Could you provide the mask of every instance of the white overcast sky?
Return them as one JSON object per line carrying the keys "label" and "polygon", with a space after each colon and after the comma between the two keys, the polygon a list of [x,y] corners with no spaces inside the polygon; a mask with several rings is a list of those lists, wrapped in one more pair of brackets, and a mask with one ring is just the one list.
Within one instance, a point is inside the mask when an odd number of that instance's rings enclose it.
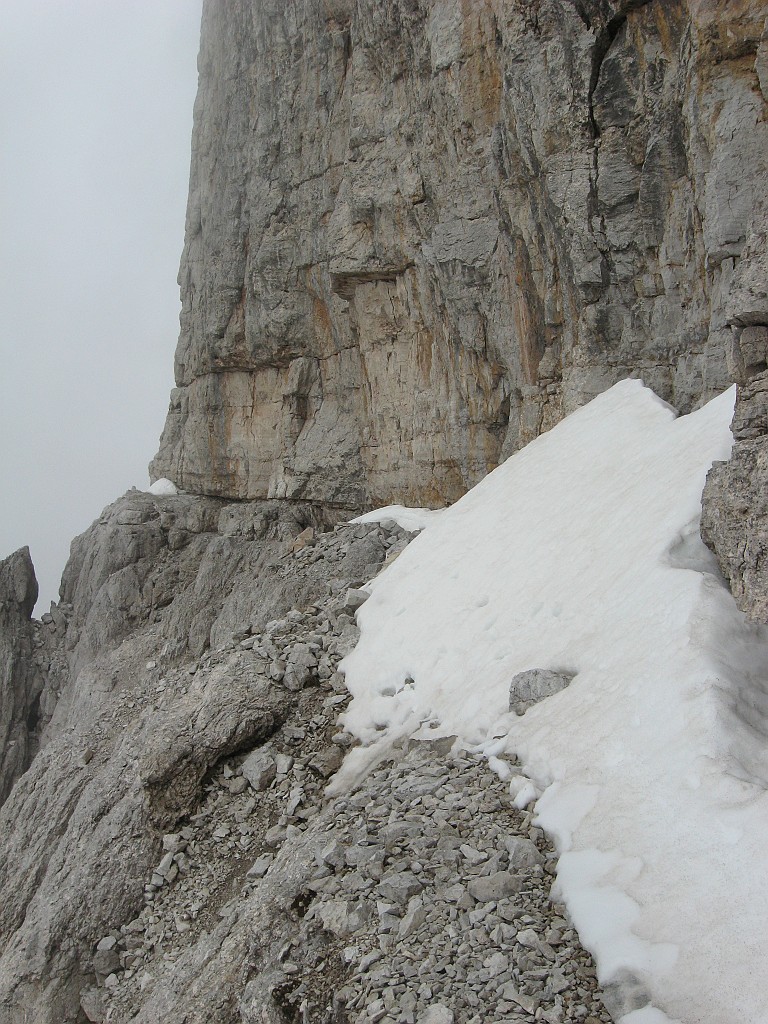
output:
{"label": "white overcast sky", "polygon": [[39,616],[55,598],[71,540],[98,516],[102,508],[132,486],[148,486],[147,464],[155,452],[167,409],[178,326],[179,298],[176,280],[183,239],[201,0],[0,0],[0,559],[28,543],[40,583]]}

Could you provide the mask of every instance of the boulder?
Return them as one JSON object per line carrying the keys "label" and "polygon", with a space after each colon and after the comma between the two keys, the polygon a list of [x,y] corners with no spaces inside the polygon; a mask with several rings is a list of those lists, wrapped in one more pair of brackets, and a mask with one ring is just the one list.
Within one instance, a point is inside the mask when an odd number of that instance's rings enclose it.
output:
{"label": "boulder", "polygon": [[256,750],[247,757],[242,765],[243,776],[255,791],[261,792],[267,789],[275,779],[277,774],[277,764],[271,753],[263,750]]}
{"label": "boulder", "polygon": [[534,704],[551,696],[568,686],[575,676],[574,672],[539,669],[530,669],[517,674],[513,678],[510,683],[509,694],[509,710],[521,715]]}

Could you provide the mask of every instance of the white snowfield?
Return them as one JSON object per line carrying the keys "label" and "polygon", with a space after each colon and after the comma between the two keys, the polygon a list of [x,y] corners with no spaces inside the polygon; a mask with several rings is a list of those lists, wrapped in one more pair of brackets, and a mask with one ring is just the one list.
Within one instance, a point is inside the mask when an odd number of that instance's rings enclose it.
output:
{"label": "white snowfield", "polygon": [[[351,754],[343,770],[348,778],[399,734],[458,735],[463,745],[483,753],[496,771],[504,768],[496,755],[517,753],[531,782],[514,777],[509,784],[522,805],[537,795],[537,819],[555,839],[560,854],[557,883],[585,945],[595,954],[602,984],[618,983],[629,996],[623,1024],[767,1024],[768,1001],[768,630],[751,625],[737,609],[698,533],[702,490],[709,465],[730,455],[733,388],[690,416],[680,417],[638,381],[625,380],[510,458],[456,504],[428,521],[425,530],[375,582],[358,616],[361,640],[342,665],[353,697],[345,724],[367,744]],[[577,673],[570,686],[518,716],[508,713],[508,687],[514,674],[533,667]]]}

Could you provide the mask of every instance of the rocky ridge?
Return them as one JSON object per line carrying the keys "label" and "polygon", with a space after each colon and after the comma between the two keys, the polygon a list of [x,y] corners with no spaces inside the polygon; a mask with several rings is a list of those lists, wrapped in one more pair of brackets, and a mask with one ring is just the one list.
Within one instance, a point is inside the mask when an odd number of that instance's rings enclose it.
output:
{"label": "rocky ridge", "polygon": [[[580,946],[560,907],[548,898],[555,860],[530,815],[511,808],[506,787],[490,776],[481,759],[449,754],[450,744],[416,743],[411,750],[394,750],[392,760],[376,768],[360,790],[322,809],[322,788],[298,786],[287,763],[294,757],[279,750],[285,738],[295,753],[295,734],[272,738],[276,774],[239,793],[247,762],[222,768],[199,815],[180,833],[165,837],[165,860],[183,866],[180,884],[166,866],[171,886],[155,891],[150,905],[136,919],[100,941],[102,970],[110,969],[103,988],[87,991],[82,999],[94,1019],[127,1020],[153,989],[179,991],[176,972],[183,973],[191,942],[215,945],[244,929],[250,937],[252,975],[242,991],[238,1015],[219,1019],[384,1022],[388,1024],[465,1021],[608,1021],[590,959]],[[253,933],[250,923],[295,861],[296,851],[288,839],[299,830],[312,842],[313,854],[302,887],[269,911],[272,929],[280,932],[280,944]],[[237,865],[242,887],[228,900],[234,876],[225,883],[227,863]],[[258,821],[268,807],[278,822],[268,830]],[[223,875],[217,899],[208,872]],[[254,835],[263,850],[253,860]],[[216,995],[222,1004],[227,998],[220,985]]]}
{"label": "rocky ridge", "polygon": [[[0,1020],[33,1019],[60,1023],[78,1017],[79,990],[90,969],[91,936],[136,912],[144,876],[154,862],[163,835],[199,798],[200,786],[208,771],[223,757],[261,742],[282,723],[296,694],[273,679],[222,660],[213,672],[195,670],[205,651],[232,644],[233,631],[263,627],[267,621],[332,590],[334,578],[361,582],[377,572],[388,548],[375,529],[338,537],[330,560],[310,552],[290,565],[285,561],[286,547],[306,545],[312,509],[282,504],[237,505],[186,496],[160,498],[133,491],[110,507],[86,534],[75,540],[63,584],[67,613],[59,605],[37,630],[47,638],[36,654],[49,670],[55,708],[43,730],[43,746],[0,809],[3,843],[0,864]],[[182,663],[185,668],[170,686],[167,673]]]}
{"label": "rocky ridge", "polygon": [[[178,627],[188,595],[180,591],[159,622],[156,608],[149,608],[146,645],[134,635],[98,652],[98,668],[83,663],[84,609],[74,604],[65,632],[79,676],[87,676],[91,713],[82,721],[82,695],[64,693],[59,707],[70,709],[66,729],[54,714],[46,743],[0,813],[8,837],[0,864],[0,884],[10,896],[0,911],[0,1021],[76,1022],[381,1021],[403,1024],[430,1021],[610,1020],[597,994],[594,970],[559,908],[549,901],[554,857],[527,813],[514,809],[505,785],[478,759],[442,741],[398,747],[353,791],[328,799],[324,789],[353,740],[338,722],[348,697],[336,666],[358,637],[353,615],[367,595],[360,585],[408,542],[408,535],[391,521],[378,525],[340,525],[319,533],[298,525],[260,554],[279,619],[246,618],[223,639],[220,613],[213,620],[220,642],[199,653],[178,654]],[[190,501],[133,493],[108,510],[88,541],[93,552],[123,518],[123,529],[152,533],[157,516],[190,511]],[[75,593],[98,595],[75,551],[73,559],[81,565]],[[97,692],[92,680],[105,671],[120,680]],[[313,592],[299,607],[285,607],[287,594]],[[218,521],[229,522],[232,512],[223,507]]]}

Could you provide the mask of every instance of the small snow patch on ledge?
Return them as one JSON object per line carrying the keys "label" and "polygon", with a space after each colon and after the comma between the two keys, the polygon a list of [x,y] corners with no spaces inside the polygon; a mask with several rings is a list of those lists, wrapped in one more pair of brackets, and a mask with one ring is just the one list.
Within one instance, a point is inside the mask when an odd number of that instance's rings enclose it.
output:
{"label": "small snow patch on ledge", "polygon": [[433,510],[426,508],[411,508],[400,505],[389,505],[366,513],[352,520],[353,524],[376,523],[381,523],[391,519],[400,527],[409,532],[413,532],[425,529],[428,525],[443,514],[444,509]]}
{"label": "small snow patch on ledge", "polygon": [[174,483],[168,478],[161,478],[156,481],[148,488],[148,492],[157,496],[169,496],[179,494],[178,489]]}

